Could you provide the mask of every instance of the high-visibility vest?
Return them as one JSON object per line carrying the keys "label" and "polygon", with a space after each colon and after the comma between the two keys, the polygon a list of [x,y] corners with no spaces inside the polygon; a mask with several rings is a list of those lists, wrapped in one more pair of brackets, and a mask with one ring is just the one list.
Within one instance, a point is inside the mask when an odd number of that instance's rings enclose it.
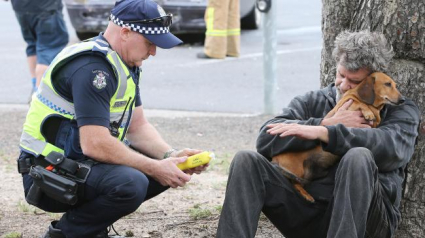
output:
{"label": "high-visibility vest", "polygon": [[119,135],[117,138],[122,141],[124,139],[127,128],[131,118],[131,114],[134,108],[134,104],[136,93],[136,85],[127,67],[116,52],[111,49],[106,41],[100,39],[84,42],[69,46],[60,52],[53,61],[43,76],[42,81],[37,92],[33,95],[30,108],[27,115],[20,141],[20,149],[37,157],[41,155],[45,156],[53,151],[64,153],[63,149],[47,142],[41,131],[43,123],[46,119],[52,116],[60,116],[69,120],[76,119],[74,104],[66,100],[57,93],[52,85],[52,72],[78,55],[93,51],[102,53],[113,68],[115,76],[118,81],[118,86],[110,101],[110,123],[117,122],[122,118],[122,123],[119,128]]}

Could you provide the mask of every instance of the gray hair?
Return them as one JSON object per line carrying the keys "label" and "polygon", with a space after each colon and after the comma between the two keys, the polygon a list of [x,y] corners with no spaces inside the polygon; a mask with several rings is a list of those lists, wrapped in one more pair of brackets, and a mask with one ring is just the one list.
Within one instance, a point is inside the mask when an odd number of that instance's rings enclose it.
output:
{"label": "gray hair", "polygon": [[371,32],[367,30],[356,32],[342,31],[336,38],[334,51],[333,49],[332,55],[336,63],[340,64],[350,71],[356,71],[362,68],[367,68],[373,72],[380,71],[385,71],[388,67],[394,55],[392,47],[387,41],[385,37],[382,33],[375,32]]}

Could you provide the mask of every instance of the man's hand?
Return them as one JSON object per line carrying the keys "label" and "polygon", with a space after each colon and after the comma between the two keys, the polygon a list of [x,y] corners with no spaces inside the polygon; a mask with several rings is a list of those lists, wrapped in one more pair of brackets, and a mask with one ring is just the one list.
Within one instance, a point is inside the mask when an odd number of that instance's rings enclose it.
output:
{"label": "man's hand", "polygon": [[172,153],[171,154],[170,156],[173,157],[178,157],[189,156],[197,154],[203,152],[202,150],[194,149],[184,148],[186,149],[179,150]]}
{"label": "man's hand", "polygon": [[331,125],[342,124],[347,127],[360,128],[371,128],[371,125],[373,125],[373,121],[367,121],[363,116],[362,112],[360,111],[352,111],[347,109],[352,105],[353,101],[351,98],[350,100],[344,103],[333,116],[327,117],[325,117],[322,121],[321,125],[325,126],[327,125]]}
{"label": "man's hand", "polygon": [[183,187],[186,183],[190,181],[191,176],[185,173],[179,169],[176,165],[185,161],[188,158],[185,156],[183,157],[172,157],[162,160],[155,160],[155,166],[152,171],[150,175],[158,181],[161,185],[165,186],[169,186],[173,188],[179,187],[179,186]]}
{"label": "man's hand", "polygon": [[270,129],[268,129],[267,132],[272,135],[278,135],[281,137],[291,136],[295,136],[302,139],[310,140],[314,140],[318,139],[322,141],[327,143],[329,140],[328,136],[328,132],[326,128],[322,126],[313,126],[307,125],[291,124],[278,123],[274,124],[270,124],[266,126]]}
{"label": "man's hand", "polygon": [[[202,152],[204,152],[203,151],[195,149],[189,149],[185,148],[187,149],[180,150],[172,153],[171,156],[176,157],[181,157],[185,156],[188,157],[192,155],[198,154]],[[205,165],[200,166],[190,169],[184,170],[185,173],[192,175],[194,173],[199,174],[204,171],[205,171],[209,164],[205,164]],[[183,163],[185,161],[184,159]]]}

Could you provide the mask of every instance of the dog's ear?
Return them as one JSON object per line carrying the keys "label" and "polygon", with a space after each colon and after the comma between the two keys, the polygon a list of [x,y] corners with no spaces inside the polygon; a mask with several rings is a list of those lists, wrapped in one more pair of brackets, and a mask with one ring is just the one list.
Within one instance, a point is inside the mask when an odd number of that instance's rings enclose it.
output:
{"label": "dog's ear", "polygon": [[371,105],[374,103],[375,99],[374,85],[375,83],[375,77],[371,76],[368,76],[358,87],[357,91],[359,96],[359,99],[363,102],[369,105]]}

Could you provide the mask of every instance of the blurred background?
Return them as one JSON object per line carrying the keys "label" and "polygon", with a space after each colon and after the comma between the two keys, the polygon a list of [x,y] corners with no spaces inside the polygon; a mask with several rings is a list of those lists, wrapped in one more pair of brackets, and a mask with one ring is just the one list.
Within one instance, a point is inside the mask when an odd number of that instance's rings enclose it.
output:
{"label": "blurred background", "polygon": [[[196,54],[203,51],[203,45],[205,26],[203,18],[207,0],[156,0],[168,12],[174,13],[172,31],[186,43],[170,50],[157,49],[157,55],[144,62],[142,66],[143,76],[140,84],[142,99],[145,108],[151,109],[258,114],[263,113],[263,34],[261,26],[262,14],[254,8],[255,0],[240,0],[241,22],[242,26],[241,39],[241,56],[237,58],[227,58],[223,60],[207,59],[197,59]],[[319,73],[322,43],[321,32],[321,0],[305,1],[274,0],[271,6],[277,8],[276,27],[278,41],[277,52],[277,79],[278,91],[276,104],[278,108],[285,107],[294,96],[320,88]],[[25,56],[25,43],[22,38],[19,26],[11,6],[10,2],[0,1],[0,14],[1,12],[0,30],[4,33],[0,39],[0,67],[2,86],[0,90],[0,104],[26,104],[31,91],[30,77]],[[96,35],[105,28],[110,11],[115,1],[111,0],[65,0],[64,5],[64,15],[70,37],[70,44],[76,43],[83,39]]]}

